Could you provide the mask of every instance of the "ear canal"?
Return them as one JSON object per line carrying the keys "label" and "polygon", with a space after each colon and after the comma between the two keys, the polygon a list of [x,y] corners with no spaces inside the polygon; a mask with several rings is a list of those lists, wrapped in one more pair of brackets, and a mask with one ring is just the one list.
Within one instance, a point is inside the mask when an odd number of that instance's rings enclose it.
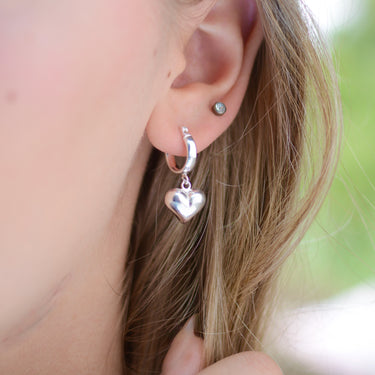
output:
{"label": "ear canal", "polygon": [[257,9],[255,0],[218,0],[210,11],[188,40],[184,52],[186,62],[185,69],[172,83],[172,88],[181,88],[189,85],[193,83],[200,83],[209,85],[218,84],[222,86],[221,90],[223,94],[228,91],[238,76],[243,58],[245,45],[248,39],[255,22],[257,15]]}
{"label": "ear canal", "polygon": [[197,83],[209,85],[215,85],[219,84],[223,87],[221,90],[223,94],[227,91],[234,82],[237,75],[238,75],[243,55],[243,44],[239,34],[240,30],[234,28],[237,26],[229,22],[225,25],[206,25],[202,24],[194,33],[190,39],[184,51],[186,62],[186,69],[173,81],[172,88],[176,89],[186,87],[193,83]]}

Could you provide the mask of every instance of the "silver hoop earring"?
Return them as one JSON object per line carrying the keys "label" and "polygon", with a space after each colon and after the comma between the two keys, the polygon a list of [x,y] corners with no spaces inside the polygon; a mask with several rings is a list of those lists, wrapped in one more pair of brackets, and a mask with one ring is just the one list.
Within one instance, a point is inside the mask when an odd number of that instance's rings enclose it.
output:
{"label": "silver hoop earring", "polygon": [[192,137],[187,128],[183,126],[181,128],[183,139],[185,143],[187,154],[185,163],[182,168],[178,169],[176,164],[175,157],[167,153],[165,153],[167,165],[172,172],[182,174],[182,179],[181,188],[175,188],[170,190],[166,193],[164,201],[166,205],[175,215],[179,219],[181,223],[186,223],[202,209],[206,201],[206,198],[204,192],[200,190],[193,190],[191,187],[191,183],[187,174],[189,172],[194,168],[196,162],[197,154],[196,145]]}

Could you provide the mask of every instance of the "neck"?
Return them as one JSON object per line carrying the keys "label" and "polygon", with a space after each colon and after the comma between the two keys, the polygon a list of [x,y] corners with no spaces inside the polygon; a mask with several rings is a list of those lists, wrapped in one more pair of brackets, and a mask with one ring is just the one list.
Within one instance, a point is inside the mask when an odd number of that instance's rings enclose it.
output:
{"label": "neck", "polygon": [[121,325],[121,288],[124,275],[124,266],[130,237],[132,220],[141,182],[151,147],[145,136],[140,143],[133,162],[129,169],[114,213],[102,240],[94,250],[91,249],[83,264],[79,264],[68,273],[50,293],[41,310],[33,313],[29,320],[18,327],[1,342],[0,359],[0,374],[7,375],[36,374],[40,375],[61,374],[119,375],[123,373],[122,366],[123,347]]}

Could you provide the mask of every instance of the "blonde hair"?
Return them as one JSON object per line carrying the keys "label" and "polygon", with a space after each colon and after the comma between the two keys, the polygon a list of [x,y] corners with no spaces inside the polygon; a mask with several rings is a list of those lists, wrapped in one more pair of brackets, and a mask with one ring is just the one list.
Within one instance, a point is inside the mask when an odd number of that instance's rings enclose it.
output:
{"label": "blonde hair", "polygon": [[123,283],[123,311],[124,371],[128,374],[145,374],[160,373],[162,362],[171,342],[186,320],[194,313],[198,314],[198,332],[204,339],[205,367],[236,352],[261,349],[261,340],[273,300],[273,286],[282,264],[297,246],[316,215],[330,187],[337,164],[341,137],[341,110],[337,85],[331,57],[317,29],[297,0],[257,0],[258,12],[264,32],[264,40],[258,53],[245,97],[238,115],[226,132],[198,155],[197,165],[190,175],[193,186],[206,192],[207,201],[203,210],[187,224],[181,224],[163,203],[166,190],[179,185],[180,176],[170,172],[166,164],[164,153],[154,148],[150,157],[137,204]]}

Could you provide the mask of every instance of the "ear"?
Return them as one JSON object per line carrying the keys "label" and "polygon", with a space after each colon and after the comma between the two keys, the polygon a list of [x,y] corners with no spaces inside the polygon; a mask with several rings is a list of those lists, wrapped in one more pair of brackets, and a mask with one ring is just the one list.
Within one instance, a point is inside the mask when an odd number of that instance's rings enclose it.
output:
{"label": "ear", "polygon": [[[180,127],[185,125],[195,141],[198,153],[204,149],[224,132],[232,123],[238,112],[248,86],[251,72],[257,52],[263,39],[263,35],[257,12],[255,0],[218,0],[207,11],[203,19],[198,20],[192,16],[193,20],[190,24],[190,37],[176,50],[176,61],[184,60],[183,70],[174,80],[163,97],[157,102],[146,128],[147,135],[152,145],[161,151],[178,156],[186,156],[186,151],[181,132]],[[227,110],[224,115],[218,116],[213,113],[211,107],[218,101],[225,103]]]}

